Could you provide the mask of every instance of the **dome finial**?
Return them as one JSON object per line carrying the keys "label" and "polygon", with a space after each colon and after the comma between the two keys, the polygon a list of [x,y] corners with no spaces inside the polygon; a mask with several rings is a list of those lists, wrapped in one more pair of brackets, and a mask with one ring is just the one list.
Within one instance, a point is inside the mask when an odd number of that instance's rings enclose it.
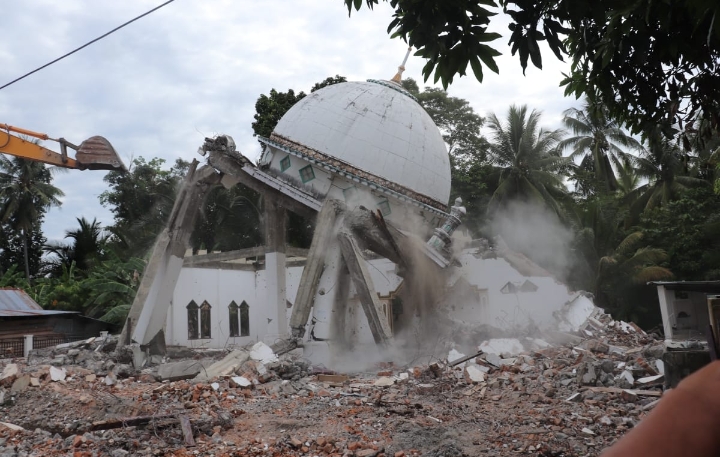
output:
{"label": "dome finial", "polygon": [[400,84],[402,79],[402,73],[403,73],[405,69],[405,65],[412,49],[412,47],[409,47],[401,65],[398,67],[398,71],[395,75],[391,80],[393,82]]}

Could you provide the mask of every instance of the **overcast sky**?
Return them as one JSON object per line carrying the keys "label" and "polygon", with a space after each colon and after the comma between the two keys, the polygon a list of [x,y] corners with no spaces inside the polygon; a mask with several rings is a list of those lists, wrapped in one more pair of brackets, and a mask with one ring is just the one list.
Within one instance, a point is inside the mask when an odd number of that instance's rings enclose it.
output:
{"label": "overcast sky", "polygon": [[[365,9],[349,18],[343,0],[178,0],[54,65],[0,91],[0,122],[63,137],[76,144],[93,135],[108,137],[127,165],[133,157],[161,157],[171,164],[177,158],[192,160],[205,137],[220,133],[232,135],[243,154],[255,160],[260,150],[251,128],[256,98],[270,89],[308,91],[314,83],[339,73],[350,80],[391,79],[408,48],[401,39],[390,39],[386,31],[393,10],[384,2],[372,12]],[[0,35],[0,86],[164,2],[160,0],[25,0],[4,3],[2,11],[3,24]],[[488,71],[482,85],[471,75],[457,80],[448,88],[449,94],[467,99],[478,113],[503,115],[513,102],[543,111],[544,127],[558,129],[563,110],[580,104],[572,98],[564,98],[559,82],[569,66],[558,61],[545,49],[544,71],[530,67],[524,77],[516,55],[511,57],[507,45],[509,32],[503,23],[491,28],[504,36],[494,44],[504,54],[499,58],[500,76]],[[65,230],[76,227],[76,217],[96,218],[106,225],[112,223],[112,213],[98,203],[98,195],[106,189],[102,171],[71,171],[57,175],[54,183],[65,192],[62,208],[50,210],[43,227],[48,240],[62,240]],[[421,70],[424,60],[410,56],[405,74],[422,84]],[[47,141],[44,145],[55,149],[55,144]]]}

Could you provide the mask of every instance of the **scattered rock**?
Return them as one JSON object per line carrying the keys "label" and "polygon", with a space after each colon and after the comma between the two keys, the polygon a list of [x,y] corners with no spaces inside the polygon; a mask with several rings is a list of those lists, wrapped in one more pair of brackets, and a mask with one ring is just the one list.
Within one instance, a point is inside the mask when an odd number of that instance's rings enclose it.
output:
{"label": "scattered rock", "polygon": [[56,382],[65,380],[67,375],[66,372],[65,368],[60,368],[53,366],[51,366],[49,371],[51,380],[52,381]]}
{"label": "scattered rock", "polygon": [[31,379],[30,375],[26,374],[25,375],[18,377],[12,385],[10,389],[11,393],[17,393],[22,392],[27,389],[30,385]]}

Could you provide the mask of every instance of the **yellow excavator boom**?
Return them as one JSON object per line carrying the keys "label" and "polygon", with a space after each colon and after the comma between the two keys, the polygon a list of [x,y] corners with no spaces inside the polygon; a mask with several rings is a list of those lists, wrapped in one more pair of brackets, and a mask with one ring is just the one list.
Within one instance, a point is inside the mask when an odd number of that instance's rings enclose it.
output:
{"label": "yellow excavator boom", "polygon": [[[56,139],[50,137],[46,134],[4,124],[0,124],[0,153],[2,153],[66,168],[98,170],[112,170],[127,171],[112,145],[104,137],[94,136],[84,141],[78,147],[63,138]],[[11,132],[44,140],[57,141],[60,145],[61,153],[53,151],[33,142],[12,134]],[[67,153],[67,147],[76,151],[75,158],[69,157]]]}

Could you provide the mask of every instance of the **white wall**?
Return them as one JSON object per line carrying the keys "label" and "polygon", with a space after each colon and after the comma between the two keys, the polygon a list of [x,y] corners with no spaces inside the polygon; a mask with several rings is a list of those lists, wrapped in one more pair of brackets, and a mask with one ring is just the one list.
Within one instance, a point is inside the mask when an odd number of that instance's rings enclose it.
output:
{"label": "white wall", "polygon": [[[235,345],[242,345],[265,339],[268,344],[274,329],[267,319],[275,319],[278,312],[267,305],[265,271],[224,270],[192,268],[183,268],[175,292],[168,318],[166,335],[168,344],[220,348]],[[487,324],[505,329],[523,328],[532,322],[540,328],[556,328],[557,321],[553,314],[578,297],[569,292],[566,286],[549,277],[524,277],[503,259],[477,259],[471,251],[465,251],[459,258],[463,266],[458,271],[443,304],[448,317],[471,324]],[[188,340],[186,305],[193,300],[200,306],[205,299],[211,304],[212,338]],[[373,338],[353,286],[351,286],[346,324],[349,338],[355,344],[373,343]],[[398,289],[402,281],[395,273],[395,265],[386,258],[368,261],[368,270],[373,280],[376,291],[383,297]],[[246,337],[229,337],[228,306],[233,299],[239,306],[244,299],[250,306],[250,335]],[[287,301],[294,304],[303,267],[292,267],[286,272]],[[538,291],[505,294],[500,291],[507,282],[521,283],[528,279],[538,286]],[[288,320],[292,309],[286,308]]]}
{"label": "white wall", "polygon": [[[555,327],[558,323],[553,313],[562,309],[564,305],[575,298],[565,285],[550,277],[527,277],[522,275],[503,258],[489,259],[476,258],[470,250],[463,252],[459,259],[462,264],[457,284],[462,284],[461,278],[477,289],[477,293],[471,297],[459,290],[454,295],[452,289],[446,304],[446,308],[450,317],[471,324],[488,324],[502,329],[523,328],[532,323],[542,329]],[[501,293],[501,289],[509,282],[521,284],[527,280],[539,287],[536,292]],[[487,303],[483,305],[481,301],[483,295],[487,296]]]}
{"label": "white wall", "polygon": [[[276,320],[277,311],[267,306],[267,298],[265,278],[265,271],[225,270],[197,268],[183,268],[180,274],[167,320],[166,329],[166,340],[168,344],[192,347],[221,348],[237,345],[242,346],[262,339],[273,331],[274,327],[267,319]],[[192,299],[200,306],[204,300],[211,304],[211,339],[188,339],[187,306]],[[250,335],[245,337],[230,337],[229,316],[228,306],[234,300],[239,307],[244,300],[249,305]],[[287,271],[287,298],[293,304],[297,291],[297,285],[302,271],[302,267],[290,267]],[[290,308],[286,314],[290,316]],[[270,344],[274,341],[264,341]]]}
{"label": "white wall", "polygon": [[[707,327],[710,323],[707,304],[707,298],[708,294],[699,292],[686,292],[688,298],[683,298],[677,294],[675,290],[669,290],[661,285],[657,287],[666,341],[673,340],[682,340],[704,338]],[[679,317],[681,313],[685,313],[689,317],[683,318]]]}

